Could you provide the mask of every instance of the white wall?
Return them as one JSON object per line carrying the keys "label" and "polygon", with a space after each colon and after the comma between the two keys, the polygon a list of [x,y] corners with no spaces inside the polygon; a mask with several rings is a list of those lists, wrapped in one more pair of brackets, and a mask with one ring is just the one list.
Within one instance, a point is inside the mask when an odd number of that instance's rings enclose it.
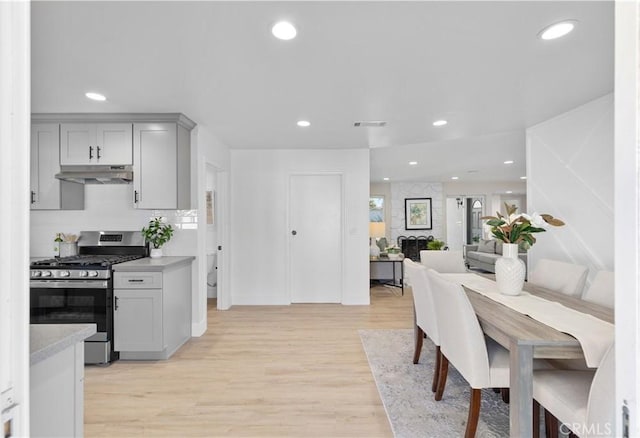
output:
{"label": "white wall", "polygon": [[369,150],[268,150],[231,150],[231,184],[230,199],[232,228],[230,233],[232,293],[232,304],[290,304],[287,287],[287,259],[289,238],[288,219],[288,183],[290,173],[339,172],[343,174],[344,212],[344,235],[343,304],[369,304],[368,231],[369,160]]}
{"label": "white wall", "polygon": [[637,159],[640,154],[640,41],[640,1],[616,1],[615,32],[615,200],[615,277],[616,381],[616,436],[622,436],[622,410],[625,404],[629,411],[629,436],[634,437],[640,436],[640,363],[640,277],[638,260],[640,260],[640,164]]}
{"label": "white wall", "polygon": [[[199,336],[207,330],[207,276],[208,270],[207,255],[211,248],[207,248],[208,243],[211,238],[215,239],[217,244],[224,245],[228,214],[226,184],[216,184],[216,230],[223,230],[222,232],[218,231],[215,236],[211,236],[211,227],[206,225],[206,189],[212,185],[207,181],[207,170],[215,169],[216,175],[221,178],[226,178],[230,163],[229,148],[216,137],[207,125],[197,125],[192,132],[192,161],[192,170],[197,176],[195,183],[196,191],[196,199],[198,223],[203,225],[197,228],[195,237],[196,241],[193,246],[196,250],[197,259],[194,264],[193,273],[192,336]],[[218,295],[218,308],[228,308],[229,291],[225,290],[222,296]],[[224,257],[220,257],[219,266],[225,264]]]}
{"label": "white wall", "polygon": [[462,250],[464,242],[463,236],[464,224],[464,208],[458,205],[458,201],[454,198],[449,197],[445,199],[446,205],[446,239],[445,241],[450,250]]}
{"label": "white wall", "polygon": [[[436,182],[401,182],[397,183],[391,183],[391,243],[397,244],[397,239],[399,235],[408,236],[428,236],[432,235],[435,239],[444,241],[446,237],[445,225],[445,203],[443,195],[443,187],[442,183]],[[432,198],[432,230],[405,230],[405,198]]]}
{"label": "white wall", "polygon": [[529,269],[535,269],[536,262],[542,258],[561,260],[588,266],[591,279],[597,270],[605,269],[612,270],[614,266],[613,199],[614,191],[614,174],[613,95],[609,94],[566,113],[527,129],[527,161],[528,211],[551,214],[565,221],[566,226],[552,229],[538,236],[538,241],[529,252]]}
{"label": "white wall", "polygon": [[29,309],[28,261],[29,207],[27,194],[29,190],[30,81],[30,2],[0,2],[0,113],[0,203],[2,211],[0,222],[3,243],[0,249],[0,394],[0,424],[12,422],[12,436],[29,436]]}

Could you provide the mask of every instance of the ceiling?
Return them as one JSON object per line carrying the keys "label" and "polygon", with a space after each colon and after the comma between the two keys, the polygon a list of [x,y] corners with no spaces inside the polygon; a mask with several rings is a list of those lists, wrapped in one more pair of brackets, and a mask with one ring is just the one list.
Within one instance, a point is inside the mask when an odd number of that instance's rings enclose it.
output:
{"label": "ceiling", "polygon": [[[371,180],[409,181],[450,181],[453,175],[461,181],[517,181],[525,172],[524,129],[612,91],[613,87],[614,7],[613,1],[383,2],[123,2],[71,2],[32,2],[32,112],[182,112],[234,149],[295,148],[371,148]],[[563,39],[542,42],[536,35],[547,25],[569,18],[579,20],[576,30]],[[295,23],[299,37],[290,41],[279,41],[270,34],[270,27],[283,18]],[[387,120],[384,128],[354,128],[357,120]],[[106,94],[107,102],[92,102],[83,97],[88,90]],[[300,118],[312,122],[308,129],[295,126]],[[437,129],[431,123],[444,118],[450,123]],[[503,165],[504,160],[515,160],[513,165]]]}

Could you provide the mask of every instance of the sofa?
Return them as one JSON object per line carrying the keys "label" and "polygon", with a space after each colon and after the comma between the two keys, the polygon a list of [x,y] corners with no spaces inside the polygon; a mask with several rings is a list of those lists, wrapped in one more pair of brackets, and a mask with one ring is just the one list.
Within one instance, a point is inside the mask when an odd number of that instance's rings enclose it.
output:
{"label": "sofa", "polygon": [[[502,256],[502,242],[494,240],[480,240],[477,244],[469,245],[464,245],[464,257],[467,268],[477,268],[488,272],[495,273],[495,263],[498,258]],[[527,253],[523,248],[519,248],[519,258],[523,260],[526,267],[527,263]]]}

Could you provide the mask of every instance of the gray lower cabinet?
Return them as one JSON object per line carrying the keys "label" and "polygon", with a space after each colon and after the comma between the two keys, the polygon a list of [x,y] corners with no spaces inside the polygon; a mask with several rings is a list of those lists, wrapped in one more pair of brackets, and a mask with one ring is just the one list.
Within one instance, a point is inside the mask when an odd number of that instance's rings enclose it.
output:
{"label": "gray lower cabinet", "polygon": [[191,337],[191,266],[188,264],[153,272],[114,272],[114,349],[120,352],[120,360],[150,360],[167,359]]}
{"label": "gray lower cabinet", "polygon": [[114,347],[116,351],[125,352],[129,351],[150,352],[163,350],[162,289],[118,289],[115,294],[114,319],[115,332],[114,337]]}
{"label": "gray lower cabinet", "polygon": [[32,414],[30,422],[30,436],[47,438],[54,437],[83,437],[84,392],[84,342],[80,342],[65,349],[59,353],[31,367],[30,372],[30,393],[31,399],[30,410]]}
{"label": "gray lower cabinet", "polygon": [[84,437],[84,340],[96,333],[96,324],[35,324],[30,326],[30,349],[29,389],[30,401],[29,408],[30,438],[72,437]]}

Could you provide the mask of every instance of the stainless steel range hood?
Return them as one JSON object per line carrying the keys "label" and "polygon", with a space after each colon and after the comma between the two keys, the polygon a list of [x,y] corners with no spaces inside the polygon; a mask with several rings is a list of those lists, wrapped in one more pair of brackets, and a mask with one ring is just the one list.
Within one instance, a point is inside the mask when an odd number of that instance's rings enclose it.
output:
{"label": "stainless steel range hood", "polygon": [[133,174],[131,166],[80,165],[66,165],[60,167],[60,173],[56,174],[55,178],[65,181],[73,182],[83,184],[127,184],[132,182]]}

